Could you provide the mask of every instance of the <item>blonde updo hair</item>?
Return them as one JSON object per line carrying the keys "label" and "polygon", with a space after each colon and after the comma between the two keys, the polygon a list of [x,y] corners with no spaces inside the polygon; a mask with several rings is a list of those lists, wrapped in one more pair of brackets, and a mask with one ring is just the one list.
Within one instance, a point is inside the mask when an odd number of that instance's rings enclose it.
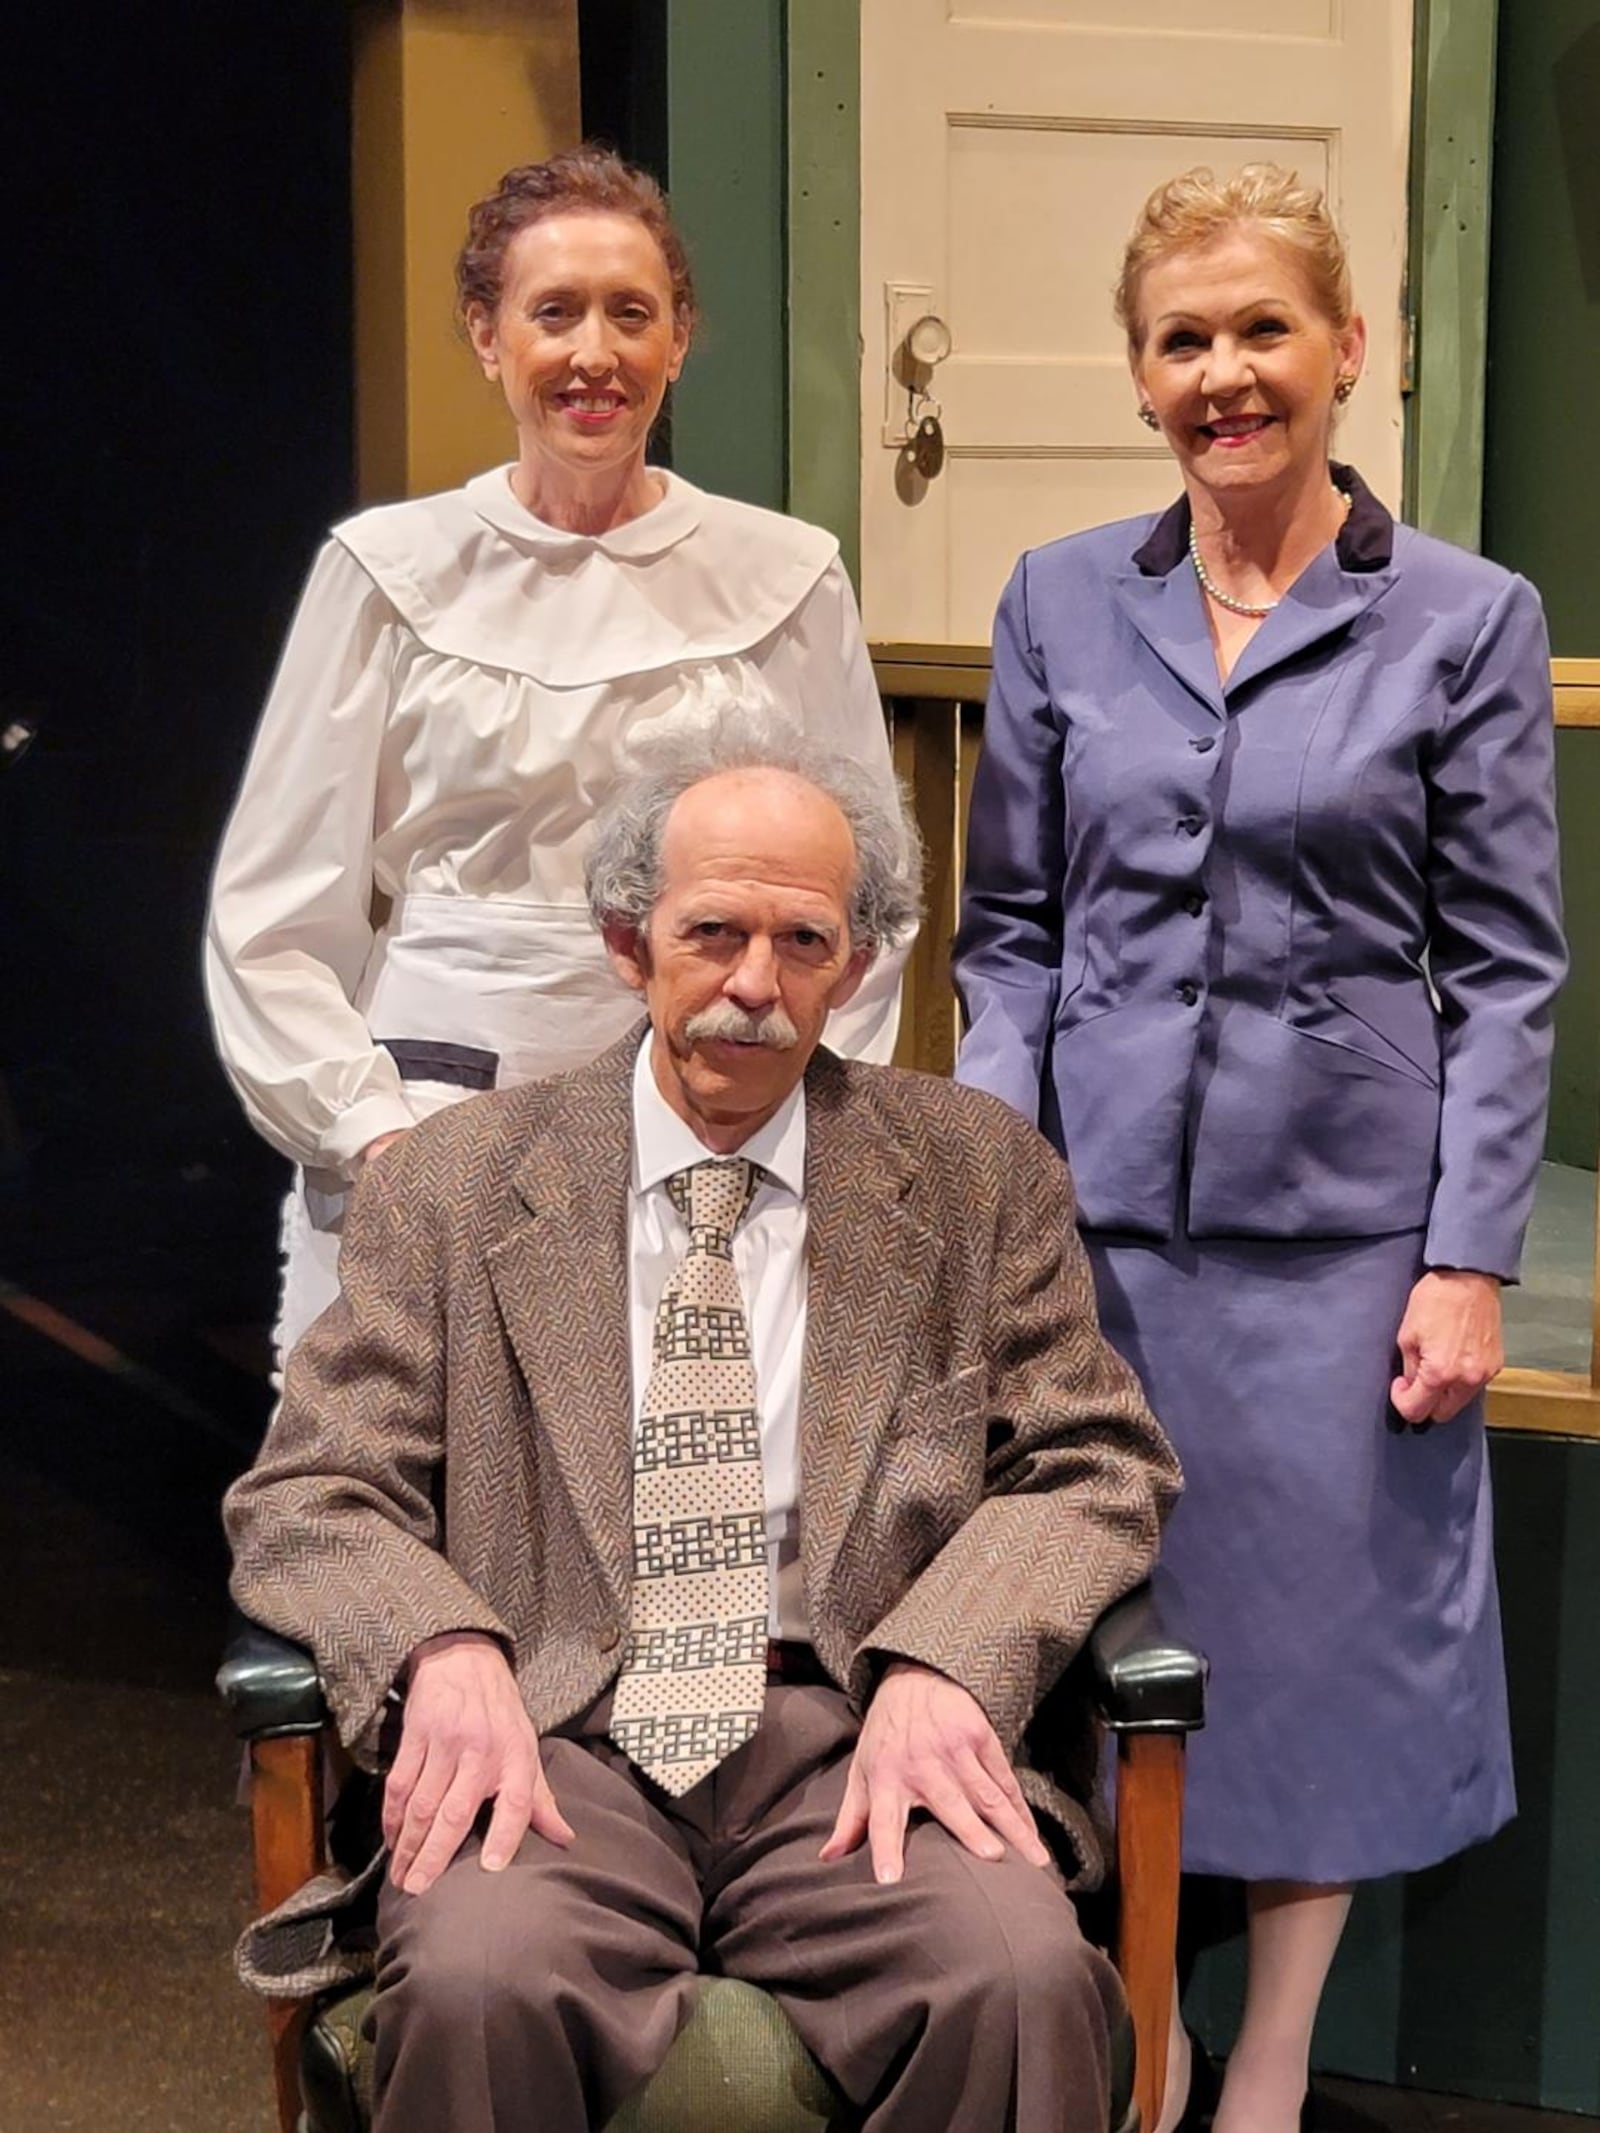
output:
{"label": "blonde updo hair", "polygon": [[1138,299],[1142,278],[1151,265],[1175,253],[1203,248],[1244,225],[1252,225],[1296,252],[1316,304],[1337,332],[1349,326],[1354,309],[1346,247],[1323,194],[1280,166],[1265,162],[1246,165],[1223,181],[1208,167],[1196,167],[1156,188],[1143,205],[1127,244],[1114,300],[1115,314],[1134,356],[1143,352]]}

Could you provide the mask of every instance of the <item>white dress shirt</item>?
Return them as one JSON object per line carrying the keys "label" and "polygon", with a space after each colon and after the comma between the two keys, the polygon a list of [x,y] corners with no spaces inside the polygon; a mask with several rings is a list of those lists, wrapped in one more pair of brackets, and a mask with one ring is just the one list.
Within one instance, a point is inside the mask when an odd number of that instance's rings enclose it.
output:
{"label": "white dress shirt", "polygon": [[[220,1054],[253,1124],[274,1146],[334,1184],[370,1140],[427,1110],[377,1039],[407,1039],[478,1049],[500,1086],[581,1064],[632,1026],[639,1003],[613,975],[584,903],[583,868],[596,809],[628,762],[630,746],[666,720],[708,718],[730,703],[775,710],[893,786],[885,723],[837,541],[820,529],[706,493],[667,473],[660,502],[623,526],[592,537],[551,528],[521,506],[502,467],[448,493],[368,510],[336,528],[312,572],[280,663],[214,873],[205,975]],[[846,1055],[885,1059],[893,1050],[902,948],[881,956],[854,1000],[829,1022],[828,1043]]]}
{"label": "white dress shirt", "polygon": [[[805,1099],[803,1085],[796,1088],[775,1115],[736,1152],[766,1173],[733,1240],[733,1257],[750,1325],[760,1427],[768,1552],[769,1635],[802,1640],[809,1636],[800,1572],[800,1475],[798,1421],[806,1315]],[[666,1188],[667,1178],[713,1156],[684,1120],[669,1107],[655,1083],[648,1033],[638,1055],[633,1088],[633,1142],[629,1202],[630,1327],[635,1431],[650,1376],[655,1316],[665,1285],[689,1246],[689,1233]]]}

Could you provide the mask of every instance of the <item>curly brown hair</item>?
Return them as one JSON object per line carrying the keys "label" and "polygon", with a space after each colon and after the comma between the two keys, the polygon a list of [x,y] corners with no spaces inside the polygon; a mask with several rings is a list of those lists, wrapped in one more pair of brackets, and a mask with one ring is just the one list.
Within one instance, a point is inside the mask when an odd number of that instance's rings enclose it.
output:
{"label": "curly brown hair", "polygon": [[599,144],[587,143],[537,162],[507,170],[494,193],[477,202],[469,211],[467,235],[456,261],[457,312],[465,324],[477,306],[493,316],[500,303],[508,248],[520,229],[553,215],[576,211],[606,212],[629,216],[640,222],[656,240],[669,276],[675,319],[685,331],[692,329],[697,311],[688,256],[659,186],[651,176]]}

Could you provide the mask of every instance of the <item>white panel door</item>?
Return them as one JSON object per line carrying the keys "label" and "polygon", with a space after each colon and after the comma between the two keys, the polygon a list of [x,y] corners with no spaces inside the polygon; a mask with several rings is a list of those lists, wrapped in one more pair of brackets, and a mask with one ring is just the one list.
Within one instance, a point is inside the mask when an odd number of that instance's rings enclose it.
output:
{"label": "white panel door", "polygon": [[[1368,369],[1341,427],[1338,448],[1392,507],[1399,505],[1402,327],[1412,0],[862,0],[862,591],[869,637],[922,644],[984,642],[1001,585],[1021,549],[1092,524],[1160,506],[1178,493],[1177,473],[1163,443],[1137,425],[1124,348],[1109,307],[1123,245],[1142,199],[1162,179],[1202,162],[1222,172],[1269,157],[1327,190],[1350,245],[1358,302],[1370,326]],[[900,448],[912,382],[927,382],[940,407],[947,452],[941,470],[926,479]],[[891,374],[895,344],[925,311],[947,322],[953,350],[931,371]]]}

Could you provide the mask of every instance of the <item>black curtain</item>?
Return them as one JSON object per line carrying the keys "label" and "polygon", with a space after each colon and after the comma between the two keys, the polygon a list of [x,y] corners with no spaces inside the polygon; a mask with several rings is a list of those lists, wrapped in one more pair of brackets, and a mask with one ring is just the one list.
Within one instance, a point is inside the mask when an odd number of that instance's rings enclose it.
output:
{"label": "black curtain", "polygon": [[74,7],[14,10],[0,80],[0,177],[10,281],[0,411],[0,712],[37,723],[38,740],[0,779],[0,1274],[25,1282],[36,1262],[58,1269],[74,1237],[86,1258],[121,1247],[131,1274],[155,1256],[202,1310],[271,1315],[274,1197],[283,1167],[249,1132],[214,1063],[196,973],[207,869],[297,588],[320,534],[353,500],[347,18],[326,0],[277,0],[267,9],[81,0]]}

